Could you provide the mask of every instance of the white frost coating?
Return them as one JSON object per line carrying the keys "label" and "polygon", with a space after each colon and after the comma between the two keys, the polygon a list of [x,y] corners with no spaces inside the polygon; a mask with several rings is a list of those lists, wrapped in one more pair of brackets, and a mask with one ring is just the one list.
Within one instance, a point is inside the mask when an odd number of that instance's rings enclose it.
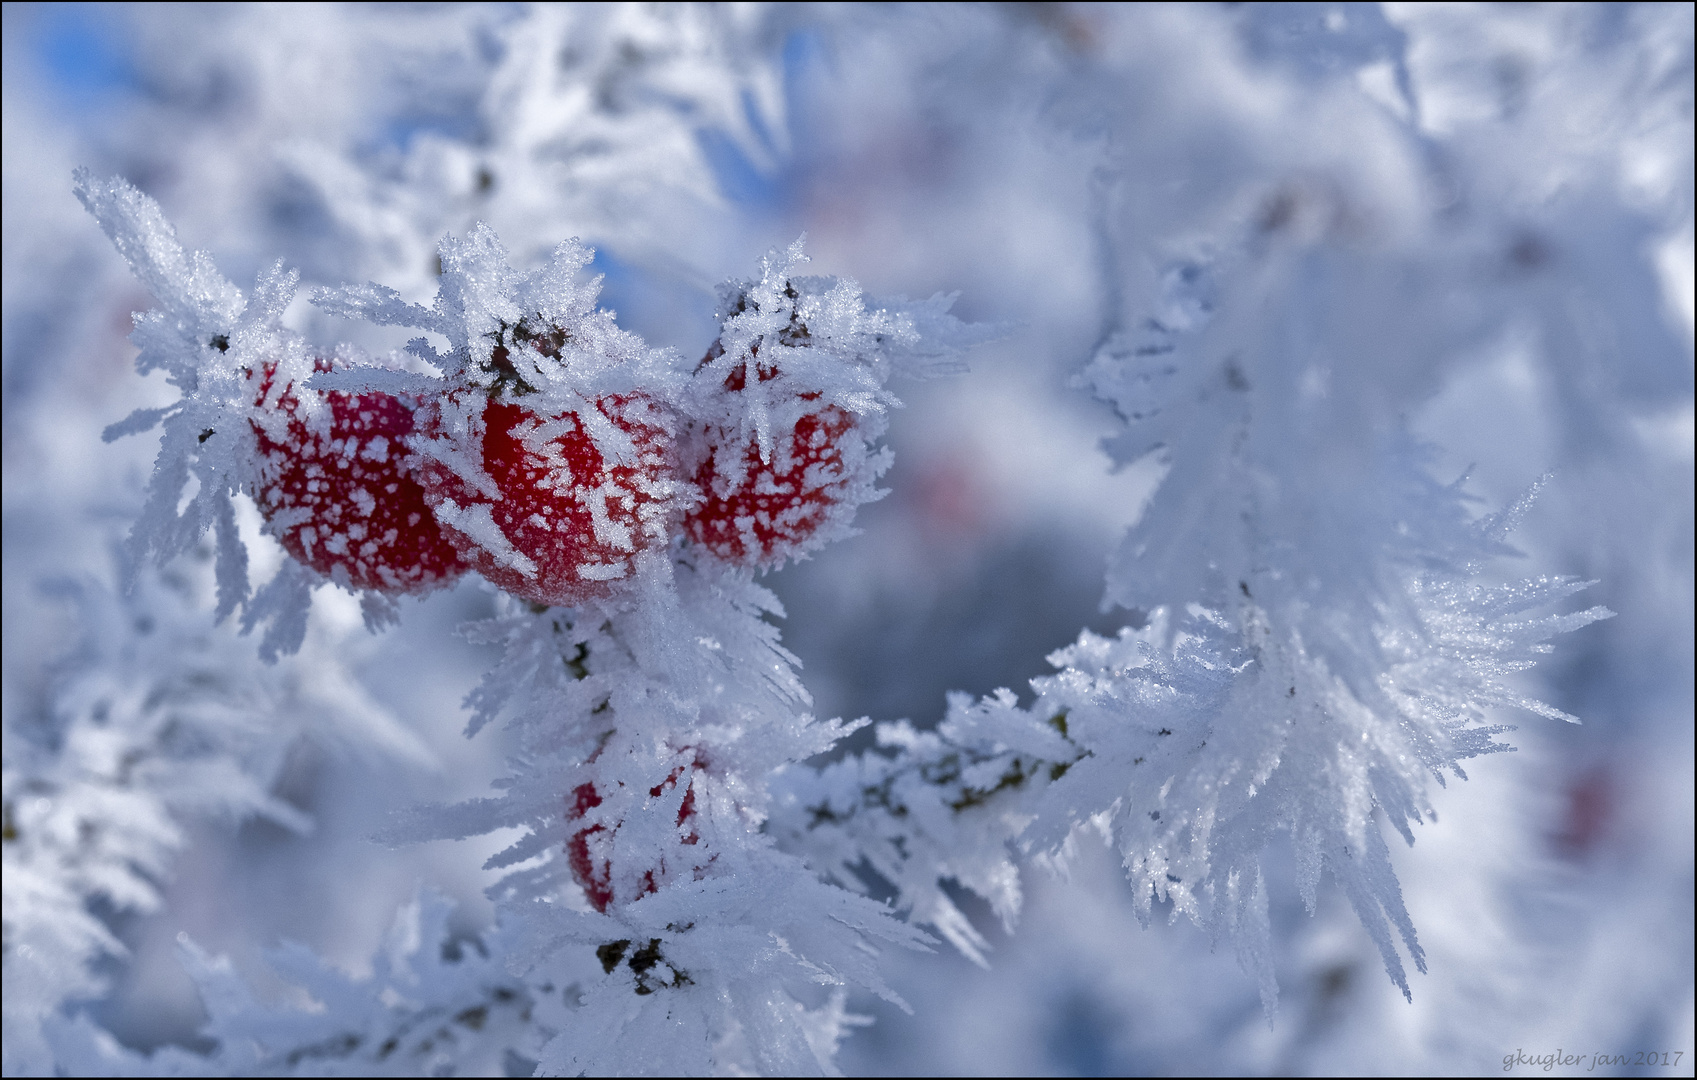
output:
{"label": "white frost coating", "polygon": [[[1031,682],[1038,699],[1025,709],[1006,690],[978,702],[957,694],[935,736],[881,727],[881,739],[905,750],[894,762],[874,755],[787,777],[788,800],[771,825],[780,842],[852,884],[851,868],[865,859],[953,940],[960,922],[938,882],[949,877],[987,897],[1005,920],[1018,910],[1006,844],[1058,859],[1087,822],[1112,840],[1136,889],[1140,918],[1164,902],[1217,935],[1232,935],[1271,1020],[1277,999],[1260,858],[1273,834],[1287,834],[1295,851],[1298,892],[1312,913],[1323,872],[1337,879],[1397,987],[1412,997],[1400,950],[1424,973],[1427,964],[1378,824],[1381,815],[1411,844],[1430,808],[1429,783],[1464,774],[1466,759],[1507,749],[1486,710],[1509,707],[1571,719],[1515,690],[1503,677],[1533,665],[1549,638],[1611,615],[1603,608],[1550,617],[1535,612],[1587,586],[1571,579],[1541,578],[1493,589],[1474,582],[1527,504],[1474,522],[1459,485],[1438,485],[1425,471],[1431,453],[1364,398],[1328,405],[1325,417],[1293,405],[1311,371],[1302,326],[1320,304],[1292,280],[1253,272],[1247,243],[1236,271],[1250,312],[1203,302],[1217,282],[1200,267],[1170,281],[1168,307],[1200,315],[1148,320],[1107,338],[1083,376],[1128,422],[1107,447],[1127,463],[1159,447],[1174,462],[1150,509],[1125,538],[1108,574],[1109,596],[1148,620],[1111,641],[1089,633],[1049,658],[1059,672]],[[1339,438],[1350,450],[1324,471],[1306,467],[1321,437]],[[1265,312],[1291,312],[1299,326],[1269,336]],[[983,945],[966,934],[961,950],[976,958]]]}
{"label": "white frost coating", "polygon": [[578,575],[586,580],[595,581],[609,581],[622,579],[629,574],[629,567],[623,562],[611,564],[581,563],[576,568]]}
{"label": "white frost coating", "polygon": [[[781,253],[774,249],[763,258],[759,280],[724,282],[719,291],[720,334],[697,371],[689,411],[695,423],[680,456],[709,497],[824,494],[815,500],[792,499],[774,515],[765,507],[749,515],[724,506],[709,508],[696,535],[733,562],[772,568],[847,536],[857,507],[883,496],[875,483],[891,462],[887,452],[875,448],[885,429],[888,411],[901,405],[887,384],[896,373],[913,376],[951,371],[967,347],[999,336],[998,327],[966,324],[947,314],[948,299],[924,303],[926,336],[921,335],[904,299],[870,307],[853,280],[797,276],[796,271],[806,262],[803,237]],[[799,478],[790,477],[800,455],[818,455],[829,448],[838,461],[812,461]],[[797,445],[798,425],[813,425],[809,445]],[[906,363],[916,348],[936,362]],[[755,526],[781,531],[761,540]],[[726,526],[737,535],[735,545],[727,543]],[[798,478],[802,492],[790,490]]]}
{"label": "white frost coating", "polygon": [[481,442],[483,403],[481,398],[471,400],[444,395],[433,399],[441,417],[441,427],[446,433],[433,437],[417,432],[408,439],[409,448],[421,456],[444,466],[458,479],[485,498],[500,501],[501,493],[482,465]]}
{"label": "white frost coating", "polygon": [[535,562],[514,548],[493,518],[488,504],[478,503],[462,508],[451,499],[444,499],[433,508],[436,518],[445,526],[464,534],[486,551],[500,564],[511,568],[528,577],[535,577],[537,570]]}
{"label": "white frost coating", "polygon": [[[258,816],[298,835],[312,831],[312,818],[271,792],[292,745],[309,732],[331,744],[417,760],[423,748],[369,700],[337,664],[338,643],[316,640],[303,655],[276,666],[259,662],[250,643],[216,624],[206,601],[212,584],[205,573],[161,573],[144,565],[126,596],[91,581],[54,581],[48,588],[74,608],[82,642],[58,667],[47,700],[50,740],[8,709],[3,776],[7,834],[3,848],[7,982],[5,1055],[8,1075],[45,1073],[42,1054],[69,1048],[52,1036],[60,998],[101,994],[109,977],[99,969],[128,951],[108,930],[96,907],[142,913],[159,911],[173,861],[195,830]],[[61,1056],[60,1067],[83,1073]]]}
{"label": "white frost coating", "polygon": [[338,357],[345,365],[328,372],[316,372],[306,381],[307,388],[322,391],[340,391],[356,395],[374,392],[398,396],[435,397],[447,387],[443,379],[389,367],[371,366],[371,359],[351,349],[345,353],[338,351]]}
{"label": "white frost coating", "polygon": [[[136,369],[143,375],[160,368],[183,398],[166,410],[137,414],[107,431],[113,437],[145,430],[155,421],[165,427],[143,511],[130,535],[135,555],[164,562],[186,551],[208,529],[216,529],[220,619],[249,600],[245,549],[235,538],[231,496],[238,492],[254,493],[261,466],[251,423],[268,413],[255,405],[255,372],[272,364],[277,374],[271,391],[310,374],[313,360],[303,339],[279,325],[281,317],[294,295],[298,275],[277,263],[261,270],[250,298],[223,278],[206,252],[185,253],[156,202],[122,179],[97,179],[85,169],[75,174],[74,191],[161,307],[138,315],[131,341],[137,345]],[[327,416],[308,415],[307,422],[327,422]]]}
{"label": "white frost coating", "polygon": [[[1463,760],[1507,749],[1482,710],[1505,706],[1552,714],[1505,683],[1503,674],[1530,666],[1548,638],[1611,615],[1604,609],[1538,618],[1525,613],[1584,588],[1584,583],[1546,579],[1498,591],[1413,577],[1404,584],[1407,608],[1384,608],[1375,634],[1389,661],[1378,683],[1361,696],[1294,638],[1281,640],[1266,611],[1247,601],[1226,614],[1194,604],[1189,620],[1172,621],[1160,610],[1145,629],[1110,640],[1088,633],[1050,658],[1059,673],[1031,681],[1038,699],[1026,710],[1006,691],[976,703],[964,695],[951,695],[948,717],[935,735],[881,725],[880,742],[904,750],[895,761],[869,754],[822,770],[790,772],[771,827],[781,843],[853,885],[851,869],[865,859],[900,890],[901,902],[978,960],[984,943],[967,932],[939,882],[949,877],[986,897],[1006,922],[1018,911],[1017,877],[1006,844],[1058,858],[1087,821],[1111,837],[1136,888],[1142,918],[1163,901],[1214,933],[1232,935],[1272,1017],[1277,998],[1261,874],[1261,853],[1271,833],[1288,832],[1297,851],[1299,892],[1312,910],[1321,873],[1338,878],[1398,987],[1410,993],[1392,931],[1422,972],[1426,964],[1373,813],[1380,809],[1409,843],[1428,808],[1427,782],[1449,771],[1464,779]],[[1488,527],[1476,533],[1480,552],[1498,542]]]}
{"label": "white frost coating", "polygon": [[[541,455],[557,424],[568,431],[572,414],[583,424],[605,460],[624,462],[633,456],[631,437],[606,420],[595,403],[610,395],[647,396],[660,401],[671,400],[685,381],[681,358],[671,351],[649,348],[640,338],[618,328],[611,315],[594,307],[600,279],[579,280],[594,253],[573,240],[559,244],[542,267],[524,274],[509,265],[507,252],[491,228],[479,222],[463,238],[445,237],[437,247],[443,270],[437,297],[430,309],[391,301],[392,292],[380,286],[350,286],[316,291],[312,301],[324,310],[428,329],[447,336],[453,351],[436,359],[446,365],[446,388],[464,388],[444,411],[451,436],[466,434],[462,426],[481,411],[476,392],[509,395],[542,423],[542,429],[520,437],[545,444],[533,447]],[[543,342],[558,355],[544,356],[538,349]],[[514,374],[525,386],[509,386]]]}
{"label": "white frost coating", "polygon": [[361,516],[369,517],[376,506],[376,499],[363,487],[354,489],[350,496]]}
{"label": "white frost coating", "polygon": [[[576,596],[576,581],[614,579],[570,577],[573,563],[609,564],[618,555],[665,543],[666,524],[692,492],[671,476],[667,451],[688,382],[688,366],[675,351],[650,348],[595,305],[600,280],[581,277],[593,254],[574,240],[557,245],[544,266],[525,274],[514,269],[493,229],[479,222],[463,238],[445,237],[437,247],[442,270],[436,299],[430,310],[395,303],[389,292],[377,286],[322,290],[313,299],[327,311],[368,315],[378,322],[402,322],[445,334],[453,349],[430,360],[446,372],[443,387],[434,399],[435,421],[410,446],[419,456],[444,467],[452,476],[427,478],[431,500],[445,500],[437,519],[484,549],[497,566],[515,569],[536,588],[526,595],[552,603]],[[554,502],[556,509],[516,513],[504,532],[490,504],[510,498],[522,505]],[[497,405],[502,413],[506,431],[485,432]],[[579,506],[589,521],[548,519]],[[522,461],[504,448],[507,437],[519,442]],[[578,440],[586,435],[597,458],[587,459]],[[607,476],[610,470],[635,472],[629,479]],[[521,520],[542,531],[526,537]]]}
{"label": "white frost coating", "polygon": [[[637,556],[630,602],[534,614],[509,604],[509,615],[475,628],[474,638],[504,645],[504,659],[472,696],[473,728],[504,718],[516,743],[515,771],[500,797],[422,813],[405,833],[458,837],[521,824],[528,832],[490,865],[514,868],[501,888],[505,917],[513,920],[505,964],[532,985],[574,974],[580,1007],[564,1015],[538,1057],[544,1071],[697,1071],[707,1062],[731,1060],[775,1072],[819,1071],[830,1065],[820,1054],[840,1021],[802,1006],[808,986],[861,986],[895,1000],[873,963],[878,947],[921,947],[924,936],[892,919],[882,906],[816,880],[799,861],[775,852],[758,832],[765,806],[764,779],[775,766],[820,752],[850,728],[811,719],[790,658],[760,615],[775,606],[770,594],[737,575],[672,574],[670,560],[653,553]],[[579,834],[603,896],[586,906],[577,870],[564,852]],[[584,816],[561,821],[561,792],[595,791],[595,805],[573,795]],[[565,892],[579,896],[572,904],[553,902]]]}
{"label": "white frost coating", "polygon": [[[45,1032],[63,1068],[82,1076],[222,1076],[290,1074],[304,1057],[321,1069],[332,1062],[346,1075],[427,1075],[449,1056],[474,1075],[501,1075],[515,1056],[536,1057],[558,1008],[502,969],[505,941],[497,935],[489,952],[466,946],[448,926],[453,905],[438,894],[425,890],[399,910],[366,979],[354,979],[295,943],[266,951],[265,958],[273,973],[319,1007],[313,1010],[261,1000],[225,957],[211,957],[185,935],[179,944],[183,962],[210,1017],[203,1033],[218,1043],[210,1058],[167,1044],[146,1057],[107,1038],[82,1014],[74,1020],[54,1019]],[[256,1041],[254,1032],[266,1031],[270,1037]]]}
{"label": "white frost coating", "polygon": [[633,551],[635,547],[633,534],[629,527],[611,518],[608,508],[608,501],[630,501],[630,493],[614,483],[606,483],[592,489],[578,491],[578,502],[591,513],[596,539],[600,542],[621,551]]}

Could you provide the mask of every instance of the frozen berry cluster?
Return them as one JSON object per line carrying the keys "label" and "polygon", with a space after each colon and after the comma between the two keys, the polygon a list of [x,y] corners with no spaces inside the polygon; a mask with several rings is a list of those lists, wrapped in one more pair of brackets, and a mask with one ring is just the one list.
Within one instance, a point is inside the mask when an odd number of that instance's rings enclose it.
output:
{"label": "frozen berry cluster", "polygon": [[[784,384],[784,367],[760,357],[758,344],[726,370],[723,345],[717,341],[697,370],[697,393],[712,409],[682,409],[639,390],[583,398],[577,409],[541,410],[513,358],[522,351],[533,363],[557,360],[571,337],[567,328],[522,322],[500,330],[480,379],[436,397],[378,392],[318,391],[278,382],[274,366],[253,374],[254,428],[261,456],[256,501],[289,555],[345,586],[393,595],[423,593],[449,584],[470,569],[520,599],[544,605],[571,605],[608,595],[630,576],[632,557],[681,535],[698,550],[729,564],[768,570],[805,553],[851,512],[883,467],[857,417],[803,384],[777,390],[789,398],[774,408],[771,384]],[[763,391],[764,438],[738,422],[751,381]],[[805,346],[805,327],[785,347]],[[316,371],[332,371],[332,361],[317,359]]]}

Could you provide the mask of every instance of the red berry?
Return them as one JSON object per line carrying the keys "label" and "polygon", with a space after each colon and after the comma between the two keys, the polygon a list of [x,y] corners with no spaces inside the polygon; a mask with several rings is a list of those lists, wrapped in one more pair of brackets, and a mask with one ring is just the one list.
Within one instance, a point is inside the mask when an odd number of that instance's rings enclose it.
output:
{"label": "red berry", "polygon": [[[596,847],[610,847],[610,834],[604,825],[596,824],[578,830],[568,839],[565,850],[573,879],[584,889],[587,900],[599,912],[604,912],[613,899],[610,858],[598,857],[599,852],[591,853],[591,843],[602,833],[606,837]],[[567,817],[571,821],[581,820],[590,810],[600,805],[602,800],[592,783],[584,783],[574,790]]]}
{"label": "red berry", "polygon": [[[589,902],[597,911],[604,912],[614,899],[614,871],[610,857],[612,839],[618,828],[616,822],[611,829],[603,822],[577,829],[569,838],[565,850],[574,880],[582,887]],[[669,862],[663,855],[657,865],[626,876],[634,887],[634,895],[627,898],[627,903],[653,893],[681,866],[691,863],[691,871],[697,878],[704,871],[706,859],[684,857],[681,853]],[[676,823],[680,831],[679,844],[694,847],[700,843],[693,776],[703,767],[697,757],[687,766],[691,776],[678,811]],[[583,783],[573,791],[567,810],[567,821],[580,821],[604,801],[593,783]],[[676,766],[664,781],[650,789],[649,795],[657,799],[677,785],[685,771],[685,766]]]}
{"label": "red berry", "polygon": [[[882,464],[869,454],[856,416],[836,406],[825,405],[812,410],[800,405],[801,415],[791,425],[775,425],[770,461],[762,461],[758,440],[752,435],[741,438],[739,458],[735,434],[719,427],[705,431],[709,451],[692,478],[705,498],[685,516],[684,527],[690,538],[726,561],[765,568],[780,564],[822,543],[828,525],[846,522],[855,505],[864,500]],[[725,392],[739,395],[747,383],[742,364],[725,379]],[[764,383],[776,378],[777,370],[757,364],[758,379]],[[820,400],[816,391],[796,394],[797,404]]]}
{"label": "red berry", "polygon": [[[347,587],[393,594],[426,592],[449,584],[467,569],[433,517],[416,474],[408,466],[407,438],[413,434],[418,401],[385,393],[326,392],[322,395],[328,414],[310,415],[292,383],[270,398],[277,367],[270,363],[259,373],[255,406],[265,414],[251,420],[262,458],[255,498],[273,533],[290,556]],[[332,364],[321,357],[315,361],[316,371],[329,372]]]}
{"label": "red berry", "polygon": [[493,500],[437,461],[423,469],[427,497],[464,560],[491,582],[519,598],[550,605],[570,605],[610,593],[616,582],[630,576],[632,554],[665,543],[673,495],[669,457],[670,439],[644,394],[605,396],[594,403],[601,417],[631,440],[635,459],[621,464],[603,455],[577,412],[567,412],[546,420],[521,404],[492,397],[482,412],[481,465],[501,496]]}

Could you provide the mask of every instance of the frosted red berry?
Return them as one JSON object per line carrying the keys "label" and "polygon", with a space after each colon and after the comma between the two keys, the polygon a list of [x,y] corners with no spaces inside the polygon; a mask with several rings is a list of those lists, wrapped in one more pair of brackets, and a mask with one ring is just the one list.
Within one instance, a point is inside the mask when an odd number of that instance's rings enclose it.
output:
{"label": "frosted red berry", "polygon": [[[828,524],[845,519],[870,477],[864,475],[871,467],[856,416],[836,406],[824,405],[803,411],[794,424],[773,431],[770,461],[763,461],[758,440],[753,434],[739,437],[722,428],[706,429],[707,451],[692,478],[704,497],[684,518],[684,530],[692,540],[726,561],[760,567],[775,566],[808,550]],[[743,365],[734,369],[724,384],[727,394],[740,394],[747,383]],[[756,366],[762,383],[776,377],[776,369]],[[818,401],[819,393],[797,393],[796,402]]]}
{"label": "frosted red berry", "polygon": [[[618,827],[598,822],[576,829],[568,839],[565,849],[568,864],[574,880],[583,888],[586,899],[598,912],[605,912],[613,901],[615,893],[614,870],[611,859],[612,839]],[[695,848],[701,841],[698,825],[694,780],[702,765],[698,757],[688,765],[689,779],[684,780],[685,766],[674,767],[667,779],[649,790],[650,797],[659,798],[681,782],[687,783],[676,818],[680,846]],[[698,875],[708,860],[679,853],[670,859],[662,856],[656,864],[629,875],[633,895],[626,897],[627,902],[655,893],[667,878],[685,866]],[[575,788],[567,804],[567,821],[581,821],[604,801],[593,783],[584,783]]]}
{"label": "frosted red berry", "polygon": [[[487,383],[455,391],[449,397],[450,410],[433,409],[425,422],[435,434],[458,440],[495,488],[494,493],[439,461],[428,462],[422,471],[428,501],[464,560],[494,584],[519,598],[547,605],[573,605],[608,594],[633,573],[636,553],[665,543],[674,518],[675,487],[671,437],[658,405],[641,391],[597,397],[589,417],[573,411],[541,416],[531,405],[540,395],[514,364],[514,350],[522,348],[556,361],[572,337],[565,328],[523,320],[499,330],[489,360],[478,369]],[[459,416],[468,429],[456,435],[440,430],[447,411]],[[472,394],[483,396],[480,413],[463,407]]]}
{"label": "frosted red berry", "polygon": [[[323,409],[310,413],[292,384],[272,395],[276,366],[270,364],[256,376],[255,408],[261,413],[252,420],[261,459],[255,501],[281,545],[292,557],[347,587],[397,594],[426,592],[451,583],[467,569],[433,517],[417,474],[409,466],[407,440],[414,432],[417,400],[384,393],[323,392]],[[320,358],[314,363],[317,371],[331,371],[330,361]]]}
{"label": "frosted red berry", "polygon": [[601,397],[595,404],[599,417],[629,439],[630,455],[623,462],[601,451],[579,414],[571,412],[544,419],[520,403],[493,398],[483,406],[479,461],[501,497],[493,499],[447,468],[434,462],[423,471],[428,498],[464,561],[497,586],[522,599],[549,605],[571,605],[604,595],[633,572],[632,555],[664,542],[673,497],[670,439],[641,395]]}

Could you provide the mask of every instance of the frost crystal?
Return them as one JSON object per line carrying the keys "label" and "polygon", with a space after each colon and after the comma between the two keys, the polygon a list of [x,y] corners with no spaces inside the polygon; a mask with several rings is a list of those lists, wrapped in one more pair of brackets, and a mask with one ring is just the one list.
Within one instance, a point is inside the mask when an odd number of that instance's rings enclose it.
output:
{"label": "frost crystal", "polygon": [[570,603],[608,592],[632,575],[634,555],[665,545],[686,489],[672,475],[670,448],[678,426],[672,415],[682,382],[675,354],[649,348],[594,306],[600,281],[576,281],[593,254],[573,241],[558,246],[545,266],[531,274],[516,273],[492,230],[480,224],[463,240],[444,239],[439,251],[443,271],[438,297],[430,310],[403,302],[392,290],[376,285],[320,291],[313,299],[326,312],[426,330],[447,338],[449,352],[440,354],[424,337],[413,340],[408,350],[444,374],[420,414],[420,431],[406,443],[418,455],[424,492],[438,522],[469,564],[502,588],[541,604]]}
{"label": "frost crystal", "polygon": [[205,252],[185,253],[156,203],[122,179],[99,180],[83,169],[76,174],[75,192],[161,307],[137,316],[132,340],[140,349],[135,365],[141,375],[160,369],[183,396],[177,404],[161,410],[141,410],[106,430],[108,440],[162,426],[164,431],[145,510],[135,526],[132,545],[137,555],[165,561],[188,549],[208,529],[217,529],[219,618],[226,617],[248,598],[247,556],[236,530],[232,496],[251,487],[259,456],[251,426],[253,374],[270,364],[284,381],[303,380],[313,365],[303,339],[281,327],[279,320],[294,295],[298,274],[285,271],[280,261],[260,273],[251,299],[225,279]]}
{"label": "frost crystal", "polygon": [[217,1043],[215,1053],[203,1056],[170,1045],[145,1056],[124,1048],[82,1016],[49,1024],[47,1035],[63,1068],[83,1076],[224,1076],[239,1075],[404,1076],[532,1070],[537,1042],[564,1005],[552,986],[538,996],[501,969],[502,942],[497,935],[490,943],[454,939],[446,925],[453,906],[437,894],[426,893],[400,910],[369,978],[356,980],[330,966],[299,944],[288,943],[267,954],[272,972],[311,998],[312,1010],[263,1004],[225,957],[211,957],[186,937],[180,940],[182,959],[210,1016],[201,1034]]}
{"label": "frost crystal", "polygon": [[680,456],[699,489],[700,503],[686,515],[685,530],[699,545],[730,562],[770,569],[848,535],[856,507],[883,496],[874,484],[892,461],[889,451],[875,448],[885,430],[887,410],[900,403],[886,387],[892,374],[937,375],[957,370],[960,351],[995,334],[994,328],[968,327],[946,313],[953,298],[940,296],[918,305],[896,300],[886,307],[864,298],[854,281],[796,276],[795,269],[806,261],[800,238],[784,253],[768,252],[758,282],[730,282],[720,288],[721,331],[696,370],[690,409],[694,422]]}
{"label": "frost crystal", "polygon": [[[411,428],[410,400],[384,398],[382,411],[399,414],[376,421],[377,398],[315,391],[307,381],[331,362],[314,356],[305,340],[278,321],[294,296],[298,275],[278,262],[261,272],[249,300],[219,274],[206,252],[185,253],[156,203],[122,179],[97,180],[84,169],[76,174],[76,192],[161,307],[135,316],[138,373],[163,370],[182,396],[173,406],[138,411],[105,431],[106,440],[164,427],[146,504],[132,534],[131,553],[163,564],[188,549],[210,528],[216,535],[219,620],[242,608],[244,631],[269,621],[261,653],[271,659],[301,647],[311,589],[328,577],[347,587],[405,592],[434,588],[460,571],[438,539],[394,536],[393,530],[407,525],[406,491],[397,504],[387,486],[408,480],[388,458],[387,439]],[[266,513],[266,527],[305,562],[293,562],[255,595],[250,595],[247,552],[237,530],[234,496],[250,495]],[[383,513],[374,514],[378,498],[364,485],[382,483]],[[402,389],[417,392],[420,380],[409,379]],[[359,358],[344,349],[343,364]],[[376,392],[394,389],[393,377]],[[362,448],[356,441],[375,432]],[[384,607],[380,596],[367,607]]]}
{"label": "frost crystal", "polygon": [[[408,348],[443,373],[438,414],[411,445],[432,472],[436,518],[459,539],[468,562],[525,605],[473,630],[474,639],[504,645],[505,656],[473,695],[470,733],[503,718],[519,751],[501,797],[420,814],[395,837],[465,836],[518,826],[526,835],[489,865],[513,868],[492,891],[514,936],[508,969],[533,983],[592,960],[575,1008],[539,1054],[543,1071],[826,1071],[844,1020],[840,996],[821,998],[818,987],[865,987],[896,1001],[875,968],[876,945],[923,947],[926,938],[879,905],[820,880],[796,857],[778,852],[763,832],[773,771],[826,750],[851,727],[814,721],[788,655],[763,617],[778,605],[749,575],[767,561],[675,542],[680,515],[740,490],[781,498],[781,477],[834,500],[829,524],[783,552],[790,557],[842,534],[888,455],[872,450],[883,412],[897,401],[883,386],[898,368],[929,374],[982,334],[945,315],[946,301],[869,310],[854,283],[793,277],[802,250],[768,257],[760,282],[727,285],[721,340],[693,372],[675,352],[650,349],[593,306],[599,283],[577,283],[590,253],[567,242],[534,274],[515,273],[492,231],[480,225],[463,241],[443,241],[441,289],[431,309],[407,304],[379,285],[320,292],[314,300],[324,310],[423,329],[447,339],[446,353],[419,338]],[[863,418],[833,469],[821,458],[798,469],[800,417],[825,410]],[[680,461],[726,460],[741,468],[745,445],[766,483],[742,473],[707,491],[679,479]]]}
{"label": "frost crystal", "polygon": [[[1312,913],[1322,872],[1337,879],[1376,945],[1392,981],[1410,995],[1396,939],[1422,972],[1426,964],[1379,828],[1382,819],[1412,845],[1412,829],[1429,811],[1427,787],[1475,756],[1508,749],[1486,711],[1507,706],[1572,720],[1516,690],[1505,676],[1531,666],[1549,638],[1611,615],[1605,608],[1540,618],[1535,612],[1587,586],[1574,580],[1541,578],[1498,589],[1472,583],[1487,558],[1501,553],[1514,513],[1470,522],[1461,490],[1427,480],[1422,449],[1407,437],[1385,437],[1376,452],[1333,464],[1302,441],[1319,418],[1293,396],[1301,375],[1278,350],[1238,351],[1222,365],[1207,365],[1208,280],[1194,269],[1175,277],[1174,313],[1109,340],[1085,376],[1129,421],[1114,445],[1132,458],[1157,449],[1172,467],[1149,512],[1125,540],[1109,572],[1109,598],[1138,613],[1141,626],[1109,639],[1088,632],[1049,658],[1059,673],[1031,681],[1038,699],[1025,709],[1006,690],[976,703],[958,694],[935,735],[887,725],[878,732],[886,751],[787,775],[772,830],[784,846],[849,885],[864,864],[899,890],[900,902],[980,962],[984,942],[938,885],[946,878],[982,894],[1009,925],[1020,904],[1011,844],[1030,854],[1061,859],[1080,828],[1099,829],[1120,853],[1146,921],[1157,900],[1236,943],[1241,964],[1256,977],[1269,1019],[1276,1004],[1261,853],[1277,834],[1287,836],[1296,856],[1298,890]],[[1277,459],[1294,452],[1323,470]]]}
{"label": "frost crystal", "polygon": [[264,817],[293,832],[310,830],[311,819],[270,792],[287,750],[306,732],[390,754],[419,757],[419,747],[339,672],[333,643],[314,642],[296,664],[274,667],[257,662],[251,646],[216,625],[200,607],[203,593],[193,575],[141,568],[128,596],[115,596],[93,582],[58,582],[53,590],[76,605],[84,633],[82,647],[63,662],[42,716],[7,715],[4,768],[4,837],[7,1071],[39,1072],[45,1060],[39,1027],[67,997],[91,996],[103,987],[96,960],[126,953],[95,909],[139,912],[155,910],[189,820]]}

